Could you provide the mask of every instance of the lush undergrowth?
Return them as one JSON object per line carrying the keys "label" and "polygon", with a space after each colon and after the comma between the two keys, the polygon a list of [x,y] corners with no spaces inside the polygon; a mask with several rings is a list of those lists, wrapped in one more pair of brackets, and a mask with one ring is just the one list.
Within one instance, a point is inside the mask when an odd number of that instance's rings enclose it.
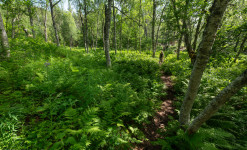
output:
{"label": "lush undergrowth", "polygon": [[[199,132],[192,136],[187,136],[183,130],[179,129],[179,125],[177,121],[170,122],[166,133],[163,133],[166,138],[160,140],[155,144],[162,145],[164,149],[196,149],[194,150],[203,149],[211,150],[214,149],[233,149],[237,150],[241,149],[244,150],[247,146],[247,100],[247,87],[244,87],[228,102],[209,120],[203,126],[199,131]],[[241,55],[240,59],[236,63],[231,66],[231,60],[227,57],[222,56],[217,59],[211,58],[207,68],[204,73],[201,83],[199,91],[192,110],[191,117],[193,120],[204,108],[218,93],[247,68],[247,59],[246,55]],[[191,70],[190,60],[186,52],[182,52],[180,60],[176,60],[176,56],[172,54],[167,55],[161,69],[168,73],[172,74],[172,79],[175,83],[174,87],[178,101],[175,104],[178,112],[187,89]]]}
{"label": "lush undergrowth", "polygon": [[[7,61],[0,61],[0,149],[125,149],[131,149],[133,143],[139,143],[145,137],[139,129],[143,122],[147,122],[149,117],[153,115],[155,109],[160,106],[160,99],[165,93],[161,91],[163,86],[159,79],[160,75],[158,60],[153,58],[149,55],[131,51],[124,51],[111,55],[113,68],[106,69],[104,52],[101,48],[86,54],[82,48],[77,48],[57,47],[50,43],[46,43],[32,39],[16,39],[11,42],[11,58]],[[247,87],[241,90],[208,121],[203,126],[198,133],[188,137],[180,127],[177,118],[169,122],[165,133],[159,133],[165,137],[153,143],[161,146],[165,149],[196,149],[204,149],[208,150],[217,149],[245,149],[247,145],[247,101]],[[231,60],[226,57],[211,58],[207,68],[204,73],[198,95],[194,104],[191,116],[192,119],[225,87],[247,67],[247,56],[242,54],[239,60],[231,66]],[[176,55],[168,50],[165,54],[165,60],[162,66],[163,71],[172,75],[176,97],[178,101],[174,102],[177,113],[178,112],[188,85],[189,78],[191,71],[190,61],[186,52],[181,52],[181,58],[177,62]]]}
{"label": "lush undergrowth", "polygon": [[0,130],[0,149],[109,149],[124,149],[130,147],[132,143],[137,143],[144,138],[143,133],[137,127],[149,119],[146,119],[153,114],[154,110],[160,104],[159,97],[163,95],[161,91],[163,86],[160,82],[159,76],[160,76],[158,61],[145,54],[139,54],[135,52],[128,52],[124,51],[116,55],[112,54],[112,61],[113,67],[110,69],[106,69],[104,53],[101,49],[86,54],[83,49],[75,48],[71,50],[64,47],[57,47],[50,43],[46,43],[31,39],[16,39],[11,42],[11,56],[10,60],[0,62]]}

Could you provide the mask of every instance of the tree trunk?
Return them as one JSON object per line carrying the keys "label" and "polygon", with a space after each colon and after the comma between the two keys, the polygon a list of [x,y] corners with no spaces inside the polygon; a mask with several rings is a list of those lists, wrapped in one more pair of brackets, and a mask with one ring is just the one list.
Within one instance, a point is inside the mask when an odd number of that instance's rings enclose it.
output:
{"label": "tree trunk", "polygon": [[175,0],[172,0],[173,12],[176,19],[177,28],[179,33],[178,32],[179,36],[179,39],[177,51],[177,60],[179,60],[180,54],[180,49],[182,41],[183,35],[181,31],[181,28],[179,22],[179,18],[177,12],[176,3],[175,5]]}
{"label": "tree trunk", "polygon": [[195,63],[196,57],[195,51],[192,50],[192,48],[190,36],[188,32],[186,20],[184,18],[183,21],[183,27],[182,25],[183,29],[183,32],[185,45],[188,53],[191,60],[191,64],[193,65]]}
{"label": "tree trunk", "polygon": [[48,41],[47,28],[47,14],[48,4],[46,1],[45,15],[44,23],[44,27],[45,41],[47,42]]}
{"label": "tree trunk", "polygon": [[117,47],[116,34],[116,16],[115,7],[114,0],[113,1],[113,14],[114,28],[114,35],[113,39],[114,37],[114,42],[115,54],[117,54]]}
{"label": "tree trunk", "polygon": [[97,20],[96,31],[96,37],[95,48],[95,52],[97,48],[98,36],[98,29],[99,15],[99,10],[98,12]]}
{"label": "tree trunk", "polygon": [[146,22],[144,19],[144,34],[147,39],[147,37],[148,35]]}
{"label": "tree trunk", "polygon": [[103,45],[103,49],[105,52],[105,36],[104,33],[105,35],[104,31],[105,33],[104,29],[105,31],[104,23],[105,25],[104,18],[104,10],[103,8],[102,17],[102,33]]}
{"label": "tree trunk", "polygon": [[70,40],[70,52],[71,50],[73,39],[71,35]]}
{"label": "tree trunk", "polygon": [[218,29],[221,23],[222,18],[228,4],[229,0],[214,0],[212,7],[210,9],[210,14],[208,18],[207,19],[207,24],[204,31],[201,43],[200,43],[198,51],[198,55],[192,71],[187,92],[181,108],[180,111],[179,121],[181,125],[186,125],[189,123],[190,117],[190,113],[195,99],[197,94],[201,79],[204,71],[208,62],[210,55],[210,51],[213,45],[216,35]]}
{"label": "tree trunk", "polygon": [[142,1],[143,0],[140,0],[140,4],[139,13],[139,51],[141,54],[141,18],[142,14],[141,16],[142,9],[142,5],[141,7]]}
{"label": "tree trunk", "polygon": [[194,40],[192,45],[192,49],[195,51],[196,51],[197,41],[200,31],[201,25],[202,20],[205,13],[204,14],[205,10],[206,5],[207,7],[207,1],[209,0],[205,0],[203,6],[202,7],[202,11],[203,13],[200,17],[196,28],[196,32],[194,36]]}
{"label": "tree trunk", "polygon": [[177,60],[179,60],[180,54],[180,49],[182,41],[183,35],[181,33],[180,35],[178,43],[177,54]]}
{"label": "tree trunk", "polygon": [[192,45],[193,50],[196,51],[196,47],[197,41],[199,34],[201,23],[202,19],[202,15],[199,19],[196,29],[196,32],[194,37],[194,41]]}
{"label": "tree trunk", "polygon": [[24,32],[25,32],[27,38],[29,34],[28,35],[28,30],[23,26],[22,27]]}
{"label": "tree trunk", "polygon": [[8,39],[4,25],[4,23],[0,12],[0,25],[1,39],[1,43],[3,50],[2,52],[0,50],[0,53],[2,53],[2,55],[3,58],[7,57],[6,58],[10,57],[10,51]]}
{"label": "tree trunk", "polygon": [[235,44],[234,48],[234,52],[238,51],[237,50],[238,45],[240,40],[240,37],[241,33],[240,33],[237,38],[236,44]]}
{"label": "tree trunk", "polygon": [[123,14],[121,14],[121,19],[120,23],[121,21],[120,30],[120,52],[121,54],[122,46],[122,18]]}
{"label": "tree trunk", "polygon": [[33,36],[34,39],[35,37],[35,32],[33,22],[33,17],[32,12],[31,8],[32,10],[31,5],[32,5],[30,1],[27,5],[28,12],[29,16],[30,23]]}
{"label": "tree trunk", "polygon": [[244,49],[244,46],[247,39],[247,35],[246,34],[240,46],[240,48],[236,56],[235,57],[234,61],[232,62],[235,63],[238,58],[240,54]]}
{"label": "tree trunk", "polygon": [[[82,6],[80,2],[81,1],[77,1],[79,2],[79,14],[81,22],[81,26],[82,24],[81,29],[81,34],[85,34],[84,33],[84,22],[82,14],[82,7],[81,9]],[[85,39],[84,35],[83,36],[83,41],[85,46],[85,43],[84,40],[85,42],[84,37]]]}
{"label": "tree trunk", "polygon": [[234,95],[243,87],[247,85],[247,70],[245,70],[245,71],[243,74],[238,77],[231,83],[218,94],[209,104],[193,121],[189,126],[187,130],[188,133],[191,134],[195,133],[200,127],[203,123],[207,121],[213,114],[217,112],[220,107],[226,102]]}
{"label": "tree trunk", "polygon": [[9,7],[7,2],[6,15],[6,33],[8,33],[8,27],[9,13]]}
{"label": "tree trunk", "polygon": [[107,65],[108,68],[112,67],[111,66],[110,52],[109,54],[110,49],[109,36],[110,32],[111,18],[111,5],[113,0],[108,0],[108,4],[105,4],[105,28],[104,26],[105,32],[104,39],[105,47],[104,45],[105,49],[105,53]]}
{"label": "tree trunk", "polygon": [[187,51],[191,60],[191,64],[193,65],[195,61],[196,57],[195,53],[192,49],[191,41],[191,37],[190,37],[188,29],[187,20],[189,20],[189,18],[187,16],[187,12],[189,5],[188,7],[189,3],[189,0],[186,0],[185,13],[184,11],[183,22],[182,20],[183,24],[182,26],[183,30],[184,40]]}
{"label": "tree trunk", "polygon": [[153,56],[154,59],[155,55],[155,51],[156,53],[155,48],[155,38],[154,40],[155,36],[155,27],[156,13],[156,2],[157,1],[153,0],[153,11],[152,26],[152,44]]}
{"label": "tree trunk", "polygon": [[52,0],[49,0],[50,4],[51,17],[52,17],[53,26],[55,33],[56,42],[57,46],[60,46],[59,38],[58,33],[56,26],[55,18],[54,14],[53,9],[55,5],[54,6]]}
{"label": "tree trunk", "polygon": [[83,33],[85,47],[85,51],[88,53],[89,52],[88,49],[88,34],[87,19],[87,4],[86,0],[84,0],[84,35]]}
{"label": "tree trunk", "polygon": [[16,38],[15,37],[15,28],[14,24],[16,20],[16,18],[13,18],[12,21],[12,39]]}
{"label": "tree trunk", "polygon": [[158,43],[159,34],[160,28],[162,21],[163,14],[167,4],[166,3],[162,10],[162,12],[160,18],[158,27],[156,36],[155,45],[155,50],[156,52],[156,48]]}

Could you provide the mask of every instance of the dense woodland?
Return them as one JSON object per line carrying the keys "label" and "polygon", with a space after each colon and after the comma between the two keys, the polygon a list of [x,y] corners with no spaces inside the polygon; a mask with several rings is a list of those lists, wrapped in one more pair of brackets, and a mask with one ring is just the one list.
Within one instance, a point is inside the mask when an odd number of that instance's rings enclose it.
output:
{"label": "dense woodland", "polygon": [[[0,37],[1,41],[0,50],[0,149],[90,149],[121,150],[125,149],[204,150],[228,149],[233,150],[245,150],[247,146],[247,21],[247,0],[242,0],[0,0]],[[157,120],[159,116],[159,125],[155,127]],[[163,52],[164,59],[160,57]]]}

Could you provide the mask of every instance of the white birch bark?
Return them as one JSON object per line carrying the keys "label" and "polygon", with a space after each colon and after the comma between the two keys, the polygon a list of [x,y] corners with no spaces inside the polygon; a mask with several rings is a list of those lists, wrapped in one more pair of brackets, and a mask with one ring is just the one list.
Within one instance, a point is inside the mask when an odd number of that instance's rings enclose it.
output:
{"label": "white birch bark", "polygon": [[105,25],[104,40],[105,54],[107,63],[107,67],[110,68],[111,66],[110,52],[109,54],[110,49],[109,36],[110,32],[111,18],[111,8],[112,0],[108,0],[108,4],[105,4]]}
{"label": "white birch bark", "polygon": [[181,125],[186,125],[189,123],[190,117],[190,113],[195,99],[197,94],[202,76],[207,64],[210,57],[210,51],[213,45],[216,35],[218,29],[221,23],[222,18],[228,4],[229,0],[214,0],[212,7],[210,9],[210,14],[207,19],[207,23],[205,29],[203,33],[202,40],[199,46],[196,61],[193,67],[193,69],[191,75],[187,92],[181,108],[180,111],[179,121]]}
{"label": "white birch bark", "polygon": [[220,107],[226,102],[243,87],[247,85],[247,68],[244,73],[238,77],[231,83],[219,93],[201,113],[197,116],[189,126],[187,130],[189,134],[192,134],[196,132],[204,122],[206,122],[213,114],[217,112]]}
{"label": "white birch bark", "polygon": [[3,50],[3,52],[0,51],[1,52],[3,57],[8,57],[6,58],[10,57],[10,51],[8,39],[4,25],[3,20],[0,12],[0,27],[1,39],[1,43]]}

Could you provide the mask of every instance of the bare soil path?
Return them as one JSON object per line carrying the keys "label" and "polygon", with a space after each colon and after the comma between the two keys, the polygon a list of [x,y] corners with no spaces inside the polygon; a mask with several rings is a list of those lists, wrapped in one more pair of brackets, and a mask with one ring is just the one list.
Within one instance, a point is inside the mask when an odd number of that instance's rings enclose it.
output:
{"label": "bare soil path", "polygon": [[161,78],[161,79],[165,86],[164,90],[168,94],[164,97],[160,99],[163,101],[161,106],[159,110],[157,110],[157,111],[153,118],[151,118],[150,122],[152,123],[148,124],[143,124],[143,129],[142,129],[147,139],[148,137],[149,141],[143,141],[143,143],[137,145],[134,149],[135,150],[158,150],[162,148],[159,146],[155,146],[150,143],[151,141],[155,141],[159,138],[163,138],[159,135],[159,131],[165,130],[165,126],[166,126],[169,120],[169,116],[174,116],[175,114],[174,108],[173,105],[173,101],[175,101],[176,100],[174,94],[173,85],[170,75],[165,75],[163,72]]}

